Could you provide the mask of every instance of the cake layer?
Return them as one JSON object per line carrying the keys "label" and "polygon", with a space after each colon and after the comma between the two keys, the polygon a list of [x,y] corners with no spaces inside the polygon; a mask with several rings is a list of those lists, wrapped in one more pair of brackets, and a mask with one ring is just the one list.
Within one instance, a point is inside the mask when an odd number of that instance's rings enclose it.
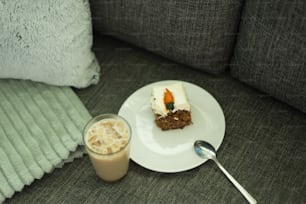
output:
{"label": "cake layer", "polygon": [[183,128],[186,126],[191,124],[192,122],[191,117],[191,113],[188,111],[180,110],[173,113],[169,113],[166,117],[160,117],[159,115],[155,115],[155,122],[157,126],[163,130],[166,130]]}

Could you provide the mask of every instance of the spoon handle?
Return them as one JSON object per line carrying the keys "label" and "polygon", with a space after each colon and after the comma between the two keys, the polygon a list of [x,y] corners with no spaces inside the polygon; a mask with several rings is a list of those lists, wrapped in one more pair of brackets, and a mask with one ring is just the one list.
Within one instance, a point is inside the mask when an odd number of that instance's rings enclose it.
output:
{"label": "spoon handle", "polygon": [[241,185],[235,180],[221,164],[215,157],[213,160],[222,171],[233,184],[241,193],[248,201],[248,202],[252,204],[256,204],[257,202]]}

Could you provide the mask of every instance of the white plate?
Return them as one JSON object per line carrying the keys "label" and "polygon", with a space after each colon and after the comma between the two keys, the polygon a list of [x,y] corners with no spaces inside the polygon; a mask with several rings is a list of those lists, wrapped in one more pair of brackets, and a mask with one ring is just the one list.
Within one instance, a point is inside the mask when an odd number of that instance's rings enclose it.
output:
{"label": "white plate", "polygon": [[206,161],[195,154],[193,147],[194,142],[199,139],[210,142],[217,150],[220,146],[223,140],[225,131],[225,120],[223,112],[220,106],[213,96],[200,87],[187,82],[183,82],[187,96],[191,105],[191,112],[193,124],[182,129],[163,131],[155,125],[154,118],[151,108],[150,99],[153,86],[160,85],[171,84],[179,81],[161,81],[144,86],[136,91],[125,101],[120,109],[118,114],[124,117],[130,123],[132,131],[131,148],[131,159],[138,164],[146,168],[154,171],[170,173],[179,172],[191,169],[200,165]]}

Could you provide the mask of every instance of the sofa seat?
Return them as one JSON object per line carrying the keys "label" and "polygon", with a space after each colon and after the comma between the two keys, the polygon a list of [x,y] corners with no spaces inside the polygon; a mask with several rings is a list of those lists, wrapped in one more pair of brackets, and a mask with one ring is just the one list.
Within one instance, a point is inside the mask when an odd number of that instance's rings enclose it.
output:
{"label": "sofa seat", "polygon": [[[218,159],[233,176],[243,186],[257,199],[258,203],[306,203],[305,189],[306,183],[306,150],[306,115],[300,111],[231,77],[229,72],[216,76],[182,65],[110,37],[94,34],[94,50],[102,69],[99,83],[84,89],[78,89],[74,90],[93,116],[103,113],[117,113],[123,102],[135,91],[147,84],[163,80],[181,80],[196,84],[212,94],[216,98],[223,110],[226,122],[226,130],[224,140],[218,152]],[[5,201],[9,203],[247,203],[242,196],[226,178],[213,162],[209,161],[198,167],[184,172],[167,174],[156,172],[146,169],[131,161],[128,175],[120,181],[112,184],[102,182],[95,174],[87,155],[43,177],[28,186],[21,193],[17,193],[10,199]]]}

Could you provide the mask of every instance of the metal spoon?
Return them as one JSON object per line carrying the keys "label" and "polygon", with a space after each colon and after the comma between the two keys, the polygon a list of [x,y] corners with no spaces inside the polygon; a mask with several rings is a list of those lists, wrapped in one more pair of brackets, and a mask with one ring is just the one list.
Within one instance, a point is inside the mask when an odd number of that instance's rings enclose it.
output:
{"label": "metal spoon", "polygon": [[238,183],[227,171],[219,162],[216,157],[216,152],[214,147],[209,143],[201,140],[197,140],[196,142],[195,140],[194,147],[195,151],[200,157],[213,160],[222,171],[233,184],[242,194],[248,201],[248,202],[252,204],[256,204],[258,202]]}

